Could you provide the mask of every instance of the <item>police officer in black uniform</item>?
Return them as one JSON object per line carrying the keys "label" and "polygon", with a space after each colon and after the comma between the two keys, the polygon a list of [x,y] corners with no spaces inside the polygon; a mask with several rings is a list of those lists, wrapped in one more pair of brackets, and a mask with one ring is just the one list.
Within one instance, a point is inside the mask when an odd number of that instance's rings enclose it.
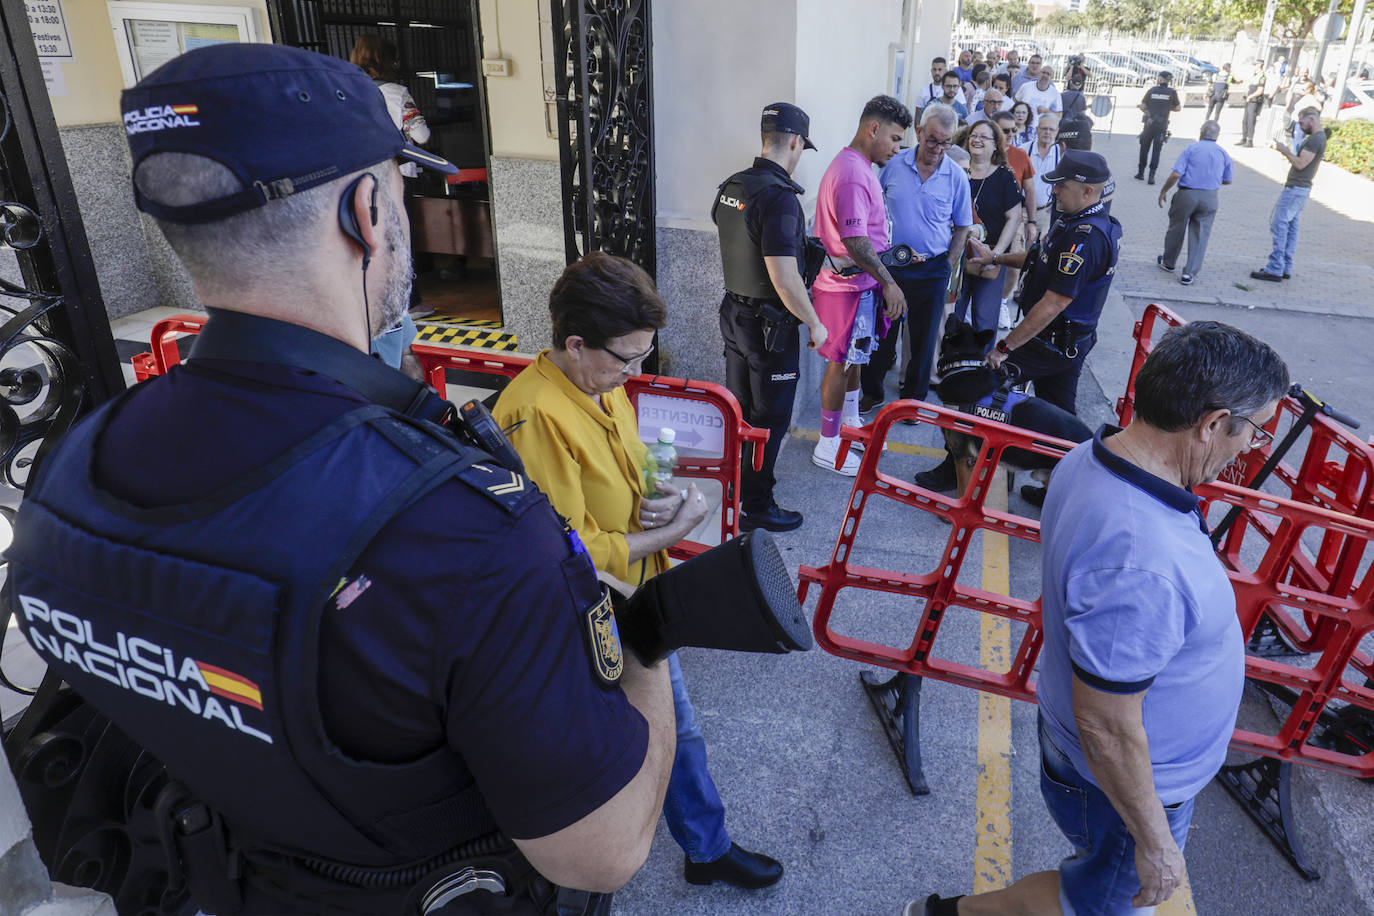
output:
{"label": "police officer in black uniform", "polygon": [[[1018,300],[1025,316],[994,348],[987,360],[996,368],[1004,363],[1019,380],[1033,382],[1035,395],[1062,409],[1075,414],[1078,382],[1085,358],[1097,341],[1096,328],[1115,272],[1122,229],[1102,198],[1104,186],[1112,179],[1105,159],[1098,153],[1070,150],[1044,179],[1051,184],[1059,212],[1044,240],[1029,252],[993,255],[990,248],[974,240],[975,262],[1015,266],[1027,271]],[[1022,492],[1031,502],[1044,495],[1039,489],[1023,488]]]}
{"label": "police officer in black uniform", "polygon": [[[460,442],[442,425],[452,408],[427,388],[367,355],[369,339],[404,315],[409,300],[410,250],[398,159],[453,174],[452,164],[403,140],[370,78],[347,62],[280,45],[221,44],[189,52],[157,69],[122,97],[139,207],[157,219],[211,314],[186,363],[104,405],[75,426],[36,470],[15,526],[6,594],[31,645],[83,699],[164,764],[173,780],[156,804],[195,902],[206,912],[412,913],[551,912],[556,884],[572,888],[579,912],[600,913],[647,856],[673,760],[674,716],[666,664],[645,665],[621,649],[610,607],[584,547],[512,460]],[[501,453],[499,432],[481,440]]]}
{"label": "police officer in black uniform", "polygon": [[750,168],[731,176],[719,187],[711,215],[718,227],[726,291],[720,307],[720,325],[725,347],[727,388],[739,399],[746,422],[770,431],[761,469],[755,472],[751,455],[741,458],[741,528],[786,531],[799,527],[803,521],[801,513],[779,507],[773,499],[774,469],[780,445],[789,427],[799,371],[799,323],[809,327],[811,349],[823,344],[828,333],[812,306],[803,277],[806,242],[805,220],[798,196],[805,190],[790,179],[805,149],[816,149],[809,139],[809,117],[796,105],[780,102],[766,106],[761,117],[762,152]]}
{"label": "police officer in black uniform", "polygon": [[1158,84],[1147,91],[1138,107],[1143,113],[1143,127],[1139,139],[1140,148],[1136,180],[1144,180],[1147,161],[1149,170],[1148,184],[1154,185],[1162,148],[1167,137],[1170,114],[1181,110],[1181,103],[1177,93],[1169,84],[1172,78],[1172,72],[1163,69],[1158,76]]}

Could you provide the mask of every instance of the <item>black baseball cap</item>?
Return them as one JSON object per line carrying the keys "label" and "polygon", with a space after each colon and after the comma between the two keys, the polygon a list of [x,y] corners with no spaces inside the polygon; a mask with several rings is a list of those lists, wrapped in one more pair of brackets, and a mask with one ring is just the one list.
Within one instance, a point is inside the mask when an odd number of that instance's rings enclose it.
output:
{"label": "black baseball cap", "polygon": [[1110,179],[1111,174],[1104,157],[1098,153],[1082,150],[1067,150],[1063,155],[1059,163],[1054,169],[1042,176],[1045,182],[1054,183],[1066,180],[1072,180],[1088,184],[1103,184]]}
{"label": "black baseball cap", "polygon": [[173,59],[121,94],[121,110],[135,170],[146,157],[166,151],[204,156],[229,168],[242,181],[242,189],[220,198],[183,206],[167,206],[148,199],[134,186],[137,208],[159,219],[179,223],[214,222],[397,157],[450,175],[458,170],[451,162],[407,142],[392,120],[378,86],[362,70],[347,61],[291,47],[258,43],[224,43],[192,50]]}
{"label": "black baseball cap", "polygon": [[803,110],[796,106],[785,102],[777,102],[764,107],[762,114],[760,128],[761,132],[780,132],[796,134],[802,137],[806,149],[816,150],[815,146],[809,139],[809,118]]}
{"label": "black baseball cap", "polygon": [[1171,80],[1173,75],[1171,71],[1167,70],[1161,70],[1158,75],[1158,78],[1167,82]]}

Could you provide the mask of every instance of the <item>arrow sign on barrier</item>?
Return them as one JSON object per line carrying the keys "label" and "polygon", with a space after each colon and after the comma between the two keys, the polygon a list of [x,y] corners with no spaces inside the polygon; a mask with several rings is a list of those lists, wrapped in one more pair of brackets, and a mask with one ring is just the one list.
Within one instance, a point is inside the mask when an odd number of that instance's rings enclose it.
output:
{"label": "arrow sign on barrier", "polygon": [[646,392],[640,394],[637,400],[638,427],[641,439],[647,443],[656,442],[660,428],[669,427],[675,429],[677,445],[713,455],[723,455],[725,442],[725,422],[720,410],[711,404],[693,399],[670,397]]}

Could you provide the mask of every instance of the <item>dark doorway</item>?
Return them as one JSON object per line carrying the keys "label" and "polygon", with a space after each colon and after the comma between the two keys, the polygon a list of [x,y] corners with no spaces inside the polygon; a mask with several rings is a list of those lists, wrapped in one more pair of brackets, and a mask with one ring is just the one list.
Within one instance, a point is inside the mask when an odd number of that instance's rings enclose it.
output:
{"label": "dark doorway", "polygon": [[419,320],[439,323],[502,322],[492,228],[488,176],[490,143],[480,69],[481,43],[476,0],[270,0],[275,35],[282,43],[348,59],[359,36],[377,35],[395,47],[399,72],[395,80],[407,88],[431,132],[425,147],[457,164],[462,171],[449,179],[425,170],[406,180],[420,305],[435,312]]}

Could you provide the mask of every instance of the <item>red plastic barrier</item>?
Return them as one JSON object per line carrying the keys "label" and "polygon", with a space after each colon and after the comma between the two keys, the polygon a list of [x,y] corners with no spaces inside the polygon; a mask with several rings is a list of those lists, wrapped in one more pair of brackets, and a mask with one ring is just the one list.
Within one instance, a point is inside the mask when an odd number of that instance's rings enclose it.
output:
{"label": "red plastic barrier", "polygon": [[[982,529],[1038,543],[1039,527],[1035,520],[985,506],[1004,448],[1014,447],[1054,456],[1062,455],[1072,444],[956,411],[906,399],[888,405],[864,428],[842,427],[841,438],[866,444],[864,453],[830,564],[820,569],[802,566],[799,599],[804,602],[813,583],[821,588],[812,628],[820,646],[839,656],[951,682],[1023,700],[1034,700],[1034,687],[1030,680],[1041,645],[1040,603],[993,593],[959,582],[973,536]],[[957,498],[928,491],[878,470],[882,444],[895,421],[914,417],[919,423],[978,435],[985,440],[965,496]],[[884,570],[851,564],[851,556],[864,513],[879,497],[948,519],[951,528],[940,560],[929,572],[915,573]],[[997,615],[1027,625],[1006,673],[995,672],[934,654],[936,639],[949,610],[956,607]],[[872,589],[925,600],[913,642],[903,646],[885,645],[838,632],[830,623],[838,596],[846,588]]]}
{"label": "red plastic barrier", "polygon": [[[996,466],[1006,448],[1014,447],[1049,455],[1063,454],[1070,444],[1010,426],[913,401],[899,401],[884,409],[867,428],[843,428],[843,439],[865,443],[866,448],[830,563],[822,568],[802,567],[799,597],[804,603],[812,586],[820,587],[812,626],[818,643],[831,654],[1033,702],[1036,688],[1031,678],[1042,643],[1040,602],[996,593],[969,584],[963,567],[976,533],[996,532],[1038,544],[1038,521],[986,506],[991,487],[1001,485]],[[1348,706],[1374,711],[1374,664],[1358,647],[1374,626],[1374,575],[1358,572],[1374,554],[1374,522],[1224,484],[1199,487],[1213,524],[1234,504],[1244,510],[1234,530],[1234,551],[1223,555],[1237,597],[1237,615],[1247,641],[1266,610],[1271,615],[1307,615],[1321,622],[1325,642],[1314,666],[1247,657],[1246,675],[1296,692],[1296,700],[1288,716],[1273,736],[1237,729],[1231,743],[1236,748],[1361,777],[1374,776],[1374,750],[1356,745],[1319,747],[1311,741]],[[966,495],[957,498],[927,491],[879,471],[880,448],[894,422],[902,418],[980,436],[984,442]],[[915,573],[859,566],[852,559],[864,514],[881,499],[946,518],[951,525],[943,551],[931,570]],[[1023,626],[1004,673],[942,655],[938,636],[952,609],[995,615]],[[913,639],[887,643],[840,633],[833,620],[842,592],[854,588],[885,592],[924,601],[919,617],[912,609]],[[1309,587],[1292,570],[1312,561],[1313,543],[1341,542],[1342,572],[1322,589]],[[909,529],[887,518],[884,531]]]}
{"label": "red plastic barrier", "polygon": [[[721,415],[724,446],[721,458],[680,456],[676,476],[717,480],[722,486],[721,542],[739,534],[740,457],[744,443],[752,443],[755,469],[761,467],[768,431],[745,424],[737,398],[721,385],[662,376],[643,375],[626,379],[625,388],[636,408],[642,394],[652,394],[709,406]],[[476,372],[513,378],[532,361],[530,357],[504,352],[435,346],[415,342],[411,348],[422,367],[427,382],[444,398],[446,394],[446,371]],[[152,352],[136,355],[132,360],[138,381],[167,372],[168,368],[181,362],[174,336],[180,333],[198,333],[207,319],[202,316],[178,315],[156,323],[151,336]],[[714,545],[684,540],[669,550],[674,556],[686,559]]]}
{"label": "red plastic barrier", "polygon": [[[697,457],[680,454],[676,477],[717,480],[722,488],[721,542],[739,534],[740,457],[744,443],[753,443],[754,468],[762,466],[763,446],[769,435],[767,430],[755,428],[744,422],[739,404],[733,394],[721,385],[662,376],[642,375],[626,379],[625,386],[628,397],[637,409],[641,395],[650,394],[664,396],[710,407],[720,413],[724,443],[721,458]],[[445,370],[491,373],[512,378],[532,361],[529,357],[506,353],[433,346],[416,343],[411,347],[425,371],[427,382],[444,397],[446,389]],[[690,557],[712,546],[685,539],[669,551],[678,558]]]}
{"label": "red plastic barrier", "polygon": [[[1292,501],[1374,520],[1374,449],[1354,434],[1322,414],[1315,415],[1305,435],[1277,466],[1266,485]],[[1290,582],[1324,593],[1338,591],[1358,573],[1359,560],[1346,539],[1331,531],[1322,535],[1319,546],[1309,556],[1294,554],[1285,566]],[[1123,426],[1133,415],[1136,375],[1151,350],[1160,325],[1177,326],[1185,323],[1183,318],[1160,305],[1149,304],[1135,331],[1137,345],[1125,395],[1117,404]],[[1333,624],[1321,616],[1278,613],[1272,615],[1291,644],[1304,651],[1323,652]],[[1273,450],[1273,444],[1241,455],[1222,473],[1222,481],[1243,486],[1253,479]],[[1277,416],[1266,428],[1273,433],[1288,429],[1303,413],[1303,405],[1290,396],[1279,402]],[[1239,563],[1240,524],[1226,536],[1220,548],[1224,559],[1233,566]],[[1272,538],[1277,532],[1269,519],[1243,513],[1242,520]]]}

